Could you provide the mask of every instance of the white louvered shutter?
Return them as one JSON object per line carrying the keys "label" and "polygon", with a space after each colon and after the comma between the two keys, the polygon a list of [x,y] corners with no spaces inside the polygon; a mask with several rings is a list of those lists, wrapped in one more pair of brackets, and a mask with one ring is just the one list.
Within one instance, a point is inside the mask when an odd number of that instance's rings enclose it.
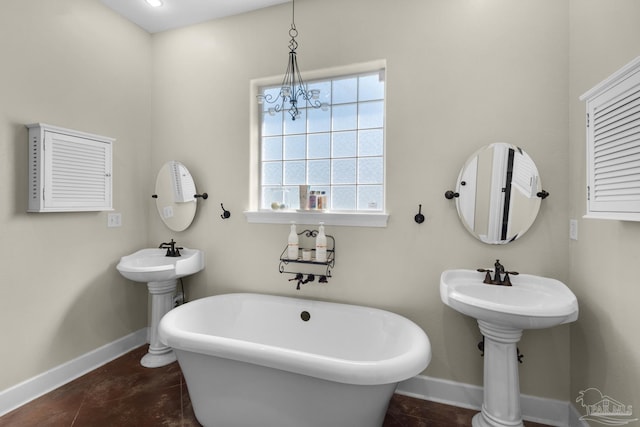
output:
{"label": "white louvered shutter", "polygon": [[640,221],[640,57],[632,62],[580,98],[587,99],[587,217],[596,218]]}

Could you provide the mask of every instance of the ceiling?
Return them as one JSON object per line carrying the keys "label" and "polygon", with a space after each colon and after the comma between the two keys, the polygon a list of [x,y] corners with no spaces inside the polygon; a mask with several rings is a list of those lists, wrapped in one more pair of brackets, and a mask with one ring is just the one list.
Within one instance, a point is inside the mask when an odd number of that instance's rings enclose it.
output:
{"label": "ceiling", "polygon": [[162,0],[163,6],[155,8],[150,6],[143,0],[99,0],[105,5],[132,22],[136,24],[150,33],[155,33],[186,26],[210,20],[243,13],[291,1],[289,0]]}

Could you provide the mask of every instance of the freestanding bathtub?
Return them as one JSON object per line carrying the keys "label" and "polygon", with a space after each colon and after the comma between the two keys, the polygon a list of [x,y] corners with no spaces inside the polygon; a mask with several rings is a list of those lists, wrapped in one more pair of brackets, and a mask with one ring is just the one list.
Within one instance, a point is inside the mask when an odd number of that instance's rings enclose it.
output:
{"label": "freestanding bathtub", "polygon": [[383,310],[358,306],[259,294],[240,293],[208,297],[185,304],[171,311],[162,318],[159,327],[159,335],[162,342],[174,348],[186,381],[195,414],[199,422],[207,427],[380,427],[383,423],[388,404],[398,382],[417,375],[427,367],[431,357],[430,342],[423,330],[406,318]]}

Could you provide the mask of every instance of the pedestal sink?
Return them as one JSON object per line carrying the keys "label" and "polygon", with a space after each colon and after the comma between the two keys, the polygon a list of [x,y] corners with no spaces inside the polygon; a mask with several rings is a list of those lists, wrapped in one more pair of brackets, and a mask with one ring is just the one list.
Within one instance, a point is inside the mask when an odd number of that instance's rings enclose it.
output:
{"label": "pedestal sink", "polygon": [[523,426],[520,407],[520,400],[517,352],[517,343],[520,339],[524,329],[535,329],[546,328],[575,321],[578,316],[578,304],[575,296],[568,287],[558,280],[526,274],[511,276],[512,286],[489,285],[482,282],[486,274],[477,271],[460,269],[443,271],[440,281],[440,293],[442,301],[448,306],[461,313],[477,319],[480,330],[485,337],[484,354],[484,400],[481,412],[474,416],[472,423],[473,427],[512,427]]}
{"label": "pedestal sink", "polygon": [[151,305],[150,343],[148,352],[141,360],[142,365],[150,368],[164,366],[176,360],[176,356],[171,348],[161,343],[158,336],[158,325],[161,318],[173,308],[173,298],[177,285],[177,279],[201,271],[204,267],[204,254],[201,250],[184,248],[180,249],[180,256],[171,257],[166,255],[167,249],[150,248],[140,250],[130,255],[122,257],[116,267],[119,272],[126,278],[133,281],[146,283],[152,298]]}

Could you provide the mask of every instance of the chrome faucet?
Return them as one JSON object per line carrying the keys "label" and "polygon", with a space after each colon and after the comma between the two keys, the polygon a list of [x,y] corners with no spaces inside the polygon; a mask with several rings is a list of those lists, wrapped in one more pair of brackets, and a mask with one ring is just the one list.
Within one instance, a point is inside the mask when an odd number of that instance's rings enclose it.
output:
{"label": "chrome faucet", "polygon": [[[497,259],[494,265],[494,270],[486,269],[477,269],[478,272],[485,272],[486,274],[483,283],[488,284],[495,285],[508,286],[512,286],[510,280],[509,275],[517,275],[520,273],[513,271],[506,271],[503,265]],[[494,279],[491,278],[491,272],[495,273],[494,274]]]}
{"label": "chrome faucet", "polygon": [[160,248],[164,249],[164,248],[168,249],[165,256],[170,257],[180,257],[181,255],[179,251],[181,249],[183,249],[183,247],[176,247],[176,242],[172,239],[171,238],[171,242],[165,243],[161,243],[159,247]]}

